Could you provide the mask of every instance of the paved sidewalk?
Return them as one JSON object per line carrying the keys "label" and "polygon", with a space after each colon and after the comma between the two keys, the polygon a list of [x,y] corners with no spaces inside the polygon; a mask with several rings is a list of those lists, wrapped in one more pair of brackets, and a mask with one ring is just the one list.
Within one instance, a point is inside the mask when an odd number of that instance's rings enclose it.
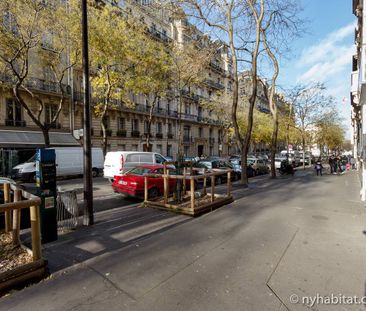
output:
{"label": "paved sidewalk", "polygon": [[[70,239],[47,246],[46,251],[51,261],[60,263],[53,268],[57,272],[53,278],[4,298],[0,300],[0,310],[190,310],[247,310],[251,311],[284,310],[365,310],[362,305],[327,305],[317,304],[310,308],[299,303],[291,304],[289,299],[297,296],[299,300],[309,296],[339,294],[361,297],[365,295],[366,257],[365,239],[366,221],[366,209],[359,201],[359,187],[357,173],[350,172],[342,176],[329,175],[318,177],[310,171],[294,176],[283,176],[277,180],[263,179],[246,189],[235,186],[232,191],[237,200],[232,204],[195,219],[148,209],[130,210],[123,208],[98,214],[99,225],[76,232]],[[146,213],[145,224],[142,220],[139,227],[132,224],[141,218],[125,218],[131,213]]]}

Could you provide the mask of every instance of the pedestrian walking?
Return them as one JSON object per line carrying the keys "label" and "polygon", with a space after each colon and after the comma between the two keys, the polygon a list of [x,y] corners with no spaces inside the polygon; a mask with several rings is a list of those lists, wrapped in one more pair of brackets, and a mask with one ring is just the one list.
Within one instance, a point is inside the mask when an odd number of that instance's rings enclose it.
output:
{"label": "pedestrian walking", "polygon": [[338,172],[338,159],[336,156],[333,160],[333,174],[337,174]]}
{"label": "pedestrian walking", "polygon": [[356,162],[354,157],[351,157],[350,162],[352,169],[353,170],[357,169],[356,168]]}
{"label": "pedestrian walking", "polygon": [[332,154],[329,158],[330,173],[333,174],[334,170],[334,158]]}
{"label": "pedestrian walking", "polygon": [[322,165],[321,158],[318,158],[318,159],[315,165],[315,168],[317,176],[319,176],[319,173],[321,177],[322,175],[322,171],[323,167]]}

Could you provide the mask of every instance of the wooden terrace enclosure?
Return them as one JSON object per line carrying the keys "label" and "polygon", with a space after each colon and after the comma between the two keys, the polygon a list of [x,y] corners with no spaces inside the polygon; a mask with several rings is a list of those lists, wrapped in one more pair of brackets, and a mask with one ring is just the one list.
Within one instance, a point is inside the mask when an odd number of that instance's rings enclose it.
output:
{"label": "wooden terrace enclosure", "polygon": [[[11,233],[12,241],[13,246],[23,248],[32,255],[33,262],[15,268],[11,270],[0,273],[0,293],[4,292],[20,284],[24,284],[34,279],[40,279],[47,273],[47,263],[42,257],[40,226],[40,209],[41,199],[21,189],[16,185],[9,182],[3,183],[4,203],[0,205],[0,213],[4,213],[5,224],[5,228],[0,228],[0,231],[4,231],[6,233]],[[31,251],[22,245],[20,239],[20,232],[21,210],[29,208],[30,214],[31,236]],[[13,202],[10,201],[13,196]]]}
{"label": "wooden terrace enclosure", "polygon": [[[227,204],[233,202],[231,176],[232,170],[217,170],[212,172],[208,172],[204,169],[203,175],[195,175],[195,172],[199,170],[191,167],[189,168],[183,168],[183,175],[170,174],[169,171],[173,169],[167,166],[176,163],[174,162],[166,162],[164,165],[164,174],[148,174],[144,176],[144,201],[142,205],[144,207],[151,207],[175,212],[192,216],[197,216]],[[162,198],[149,198],[149,177],[162,177],[164,181],[164,193]],[[178,202],[174,192],[169,189],[169,180],[171,179],[182,180],[182,200]],[[216,192],[215,181],[215,176],[221,176],[226,173],[227,179],[227,188],[225,194],[219,194]],[[204,186],[199,190],[197,186],[202,181]],[[207,186],[207,181],[210,180],[210,187]],[[187,189],[187,182],[189,185],[189,192]],[[211,192],[207,192],[209,188]]]}

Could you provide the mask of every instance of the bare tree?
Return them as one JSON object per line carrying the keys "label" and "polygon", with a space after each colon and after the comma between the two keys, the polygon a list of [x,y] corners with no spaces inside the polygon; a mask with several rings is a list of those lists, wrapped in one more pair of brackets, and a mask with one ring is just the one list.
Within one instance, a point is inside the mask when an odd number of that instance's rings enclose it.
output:
{"label": "bare tree", "polygon": [[[45,148],[50,146],[49,130],[54,127],[68,97],[68,89],[64,82],[67,71],[75,65],[79,53],[77,38],[71,30],[72,24],[66,11],[67,7],[63,5],[51,4],[41,0],[29,1],[23,0],[15,1],[5,0],[0,2],[0,11],[3,12],[0,22],[0,66],[3,72],[2,83],[11,88],[16,102],[21,105],[31,119],[43,132]],[[48,119],[45,118],[46,103],[38,91],[39,87],[58,95],[58,103]],[[33,77],[35,69],[34,63],[35,55],[38,59],[40,65],[49,73],[47,81],[42,82]],[[72,50],[66,49],[72,46]]]}
{"label": "bare tree", "polygon": [[295,117],[296,126],[299,131],[301,138],[303,167],[305,170],[305,155],[306,147],[309,142],[310,132],[315,130],[317,122],[321,120],[326,110],[334,108],[334,99],[325,93],[326,87],[321,83],[317,82],[313,82],[306,85],[297,85],[288,96],[292,104]]}

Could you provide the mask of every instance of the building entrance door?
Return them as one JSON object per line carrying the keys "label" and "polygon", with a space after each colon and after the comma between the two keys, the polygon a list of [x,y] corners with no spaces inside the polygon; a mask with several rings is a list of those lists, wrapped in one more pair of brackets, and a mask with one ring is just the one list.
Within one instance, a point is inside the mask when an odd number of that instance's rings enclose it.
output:
{"label": "building entrance door", "polygon": [[204,146],[202,145],[198,145],[198,157],[201,157],[203,154]]}

